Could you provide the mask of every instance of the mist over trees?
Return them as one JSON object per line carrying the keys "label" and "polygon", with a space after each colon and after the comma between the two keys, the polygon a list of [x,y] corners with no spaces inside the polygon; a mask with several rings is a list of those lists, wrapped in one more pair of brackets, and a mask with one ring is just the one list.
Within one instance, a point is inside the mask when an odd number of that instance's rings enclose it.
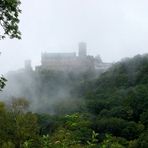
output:
{"label": "mist over trees", "polygon": [[[6,101],[5,103],[1,103],[0,107],[1,119],[2,120],[1,125],[2,128],[0,133],[3,138],[0,142],[3,147],[40,147],[59,148],[64,147],[68,148],[79,147],[89,148],[94,147],[99,148],[107,147],[118,148],[146,148],[148,145],[147,132],[148,124],[147,119],[148,93],[147,89],[148,85],[147,79],[148,59],[148,54],[144,55],[138,55],[133,58],[124,59],[120,62],[116,63],[107,71],[102,74],[98,77],[91,73],[82,73],[77,75],[72,73],[49,71],[41,71],[37,73],[33,71],[27,72],[21,72],[9,74],[17,79],[11,80],[9,81],[18,85],[17,87],[18,91],[16,97],[12,98],[12,93],[7,96],[11,98],[11,101]],[[36,108],[33,109],[33,101],[36,97]],[[15,88],[12,92],[16,89],[12,84],[11,89]],[[3,130],[5,129],[9,131],[5,133]],[[20,97],[21,93],[25,96]],[[14,124],[8,124],[12,122]]]}
{"label": "mist over trees", "polygon": [[[46,69],[38,71],[34,71],[30,69],[9,73],[6,78],[0,77],[0,130],[0,147],[3,148],[147,148],[148,146],[148,74],[148,54],[143,55],[138,55],[132,58],[127,58],[114,64],[109,70],[98,75],[93,71],[89,70],[84,72],[72,72],[48,70]],[[20,39],[20,33],[18,27],[19,20],[18,16],[21,11],[19,10],[20,0],[0,0],[0,23],[2,30],[0,33],[0,39],[4,39],[7,35],[11,38],[16,38]]]}
{"label": "mist over trees", "polygon": [[[92,79],[96,76],[95,71],[75,72],[70,71],[72,72],[59,71],[49,70],[45,69],[41,71],[35,71],[23,69],[22,71],[10,72],[6,77],[8,81],[6,86],[5,88],[0,95],[2,99],[3,98],[9,102],[12,98],[17,98],[22,97],[27,99],[30,103],[30,109],[31,111],[40,112],[44,112],[53,114],[64,113],[64,109],[62,112],[62,108],[67,108],[67,111],[73,111],[76,109],[78,109],[82,102],[83,105],[83,100],[84,99],[80,98],[77,99],[76,91],[75,93],[75,88],[85,81]],[[70,108],[68,107],[71,106]]]}

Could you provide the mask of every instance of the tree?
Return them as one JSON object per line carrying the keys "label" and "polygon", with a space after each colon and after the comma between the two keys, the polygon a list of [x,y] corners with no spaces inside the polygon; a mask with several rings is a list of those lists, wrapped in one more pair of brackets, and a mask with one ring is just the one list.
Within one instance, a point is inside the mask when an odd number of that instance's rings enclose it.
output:
{"label": "tree", "polygon": [[18,17],[20,12],[21,14],[21,10],[19,9],[20,1],[18,0],[0,0],[0,27],[1,25],[0,32],[0,39],[4,39],[6,36],[7,35],[11,38],[16,38],[20,39],[21,38],[21,34],[19,30],[18,23],[19,23],[19,19]]}
{"label": "tree", "polygon": [[22,98],[12,98],[12,104],[11,102],[12,111],[17,114],[23,113],[29,111],[27,110],[29,107],[29,102],[26,98],[20,97]]}
{"label": "tree", "polygon": [[15,137],[14,142],[16,147],[21,147],[24,142],[29,139],[33,139],[33,140],[37,138],[38,138],[38,128],[37,119],[36,115],[30,112],[26,113],[23,113],[16,115],[15,119],[15,123],[16,127],[14,131],[14,136],[15,134],[14,139]]}
{"label": "tree", "polygon": [[30,112],[26,112],[29,104],[28,103],[26,99],[20,98],[21,99],[17,99],[13,100],[12,104],[12,108],[11,108],[7,106],[2,102],[0,102],[0,141],[0,145],[4,147],[1,148],[9,147],[13,148],[13,144],[16,148],[20,148],[26,140],[34,140],[38,139],[39,128],[38,127],[37,118],[36,114],[34,114]]}
{"label": "tree", "polygon": [[[127,142],[124,138],[122,138],[114,137],[108,134],[104,135],[106,136],[102,143],[101,142],[100,148],[123,148],[127,147]],[[124,146],[125,144],[126,146]]]}
{"label": "tree", "polygon": [[[11,37],[9,38],[16,38],[21,39],[21,34],[19,30],[18,23],[19,23],[19,19],[18,17],[20,12],[21,14],[21,10],[19,9],[19,5],[22,3],[18,0],[0,0],[0,40],[5,38],[7,34],[7,36]],[[4,88],[6,80],[3,76],[0,76],[0,91]]]}
{"label": "tree", "polygon": [[0,91],[4,88],[5,84],[6,80],[7,81],[2,75],[0,78]]}

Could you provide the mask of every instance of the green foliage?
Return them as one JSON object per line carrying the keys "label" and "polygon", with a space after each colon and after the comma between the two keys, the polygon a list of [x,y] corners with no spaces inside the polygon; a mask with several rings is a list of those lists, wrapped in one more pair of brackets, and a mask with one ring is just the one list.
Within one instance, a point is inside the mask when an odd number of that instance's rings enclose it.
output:
{"label": "green foliage", "polygon": [[[59,115],[63,115],[70,114],[77,112],[83,112],[85,109],[85,105],[84,107],[85,102],[81,99],[69,97],[69,98],[62,99],[58,101],[56,101],[53,105],[53,109],[55,114]],[[68,107],[71,106],[70,108]]]}
{"label": "green foliage", "polygon": [[140,116],[140,120],[146,127],[147,129],[148,127],[148,110],[144,111]]}
{"label": "green foliage", "polygon": [[5,84],[7,80],[6,81],[6,77],[5,79],[2,75],[0,78],[0,91],[2,91],[2,90],[5,86],[7,84]]}
{"label": "green foliage", "polygon": [[[18,23],[19,23],[19,19],[18,17],[20,12],[21,14],[21,10],[19,9],[19,5],[22,3],[18,0],[0,0],[0,40],[5,38],[7,34],[10,38],[16,38],[21,39],[21,34],[19,30]],[[4,88],[5,84],[6,80],[7,81],[2,75],[0,78],[0,91]]]}
{"label": "green foliage", "polygon": [[75,145],[80,144],[78,143],[80,142],[75,139],[73,133],[74,135],[74,133],[67,129],[63,128],[59,128],[54,134],[52,138],[51,139],[51,144],[54,148],[54,146],[58,148],[63,147],[67,148],[70,147],[74,146]]}
{"label": "green foliage", "polygon": [[123,145],[119,143],[121,142],[117,139],[119,138],[113,137],[110,135],[106,135],[106,137],[103,141],[100,146],[100,148],[127,148]]}
{"label": "green foliage", "polygon": [[73,136],[76,141],[80,141],[81,143],[85,143],[91,139],[91,134],[92,132],[91,127],[91,123],[88,115],[78,114],[80,113],[74,113],[76,114],[68,115],[66,116],[66,120],[65,125],[67,129],[73,132]]}
{"label": "green foliage", "polygon": [[[53,106],[57,108],[54,111],[55,115],[43,114],[34,114],[28,111],[29,102],[23,98],[15,99],[11,102],[11,107],[7,108],[4,103],[0,102],[0,144],[4,147],[14,147],[33,148],[31,147],[40,148],[40,147],[47,148],[120,148],[148,148],[148,108],[147,110],[148,102],[148,83],[147,79],[148,65],[148,55],[137,56],[131,59],[117,63],[108,71],[101,75],[98,79],[84,82],[84,76],[78,77],[71,74],[66,75],[63,73],[59,73],[48,71],[43,71],[36,75],[38,89],[37,93],[43,102],[43,98],[54,97],[54,94],[64,88],[69,89],[73,95],[75,92],[74,98],[79,97],[66,103],[69,99],[59,98],[56,100],[61,99],[57,104],[52,104],[51,108],[48,105],[49,100],[46,100],[45,104],[46,104],[45,108],[40,108],[45,111],[47,106],[50,110]],[[74,87],[69,87],[74,84]],[[79,81],[81,84],[77,85]],[[67,85],[64,85],[66,81]],[[80,96],[81,100],[78,100]],[[81,103],[82,99],[84,103]]]}
{"label": "green foliage", "polygon": [[148,94],[147,85],[139,85],[129,90],[127,94],[127,99],[126,97],[125,102],[126,106],[130,106],[128,107],[132,108],[133,112],[133,119],[136,121],[138,121],[141,113],[144,113],[142,112],[146,111],[148,104]]}
{"label": "green foliage", "polygon": [[47,114],[36,114],[38,121],[39,128],[40,134],[40,135],[44,135],[51,134],[60,126],[64,125],[65,121],[65,118],[60,116],[55,116]]}
{"label": "green foliage", "polygon": [[[2,145],[4,147],[21,147],[24,142],[29,139],[36,139],[38,136],[38,129],[37,118],[35,114],[28,112],[16,112],[10,109],[8,109],[6,108],[4,103],[0,103],[0,138],[0,145]],[[15,106],[16,111],[21,109],[16,108],[21,106]]]}
{"label": "green foliage", "polygon": [[23,98],[12,98],[12,101],[11,106],[13,111],[17,114],[18,112],[18,114],[22,112],[24,112],[28,109],[29,105],[29,101],[27,99]]}
{"label": "green foliage", "polygon": [[140,148],[138,146],[137,139],[129,141],[129,143],[128,148]]}
{"label": "green foliage", "polygon": [[139,145],[136,147],[141,148],[147,148],[148,146],[148,131],[145,131],[145,132],[141,134],[137,141],[137,145]]}
{"label": "green foliage", "polygon": [[98,114],[104,109],[108,109],[109,107],[109,106],[108,102],[107,102],[100,100],[97,99],[93,100],[88,100],[86,105],[89,112],[90,112],[94,114]]}
{"label": "green foliage", "polygon": [[130,121],[129,123],[128,121],[118,118],[113,117],[109,118],[103,118],[97,119],[94,125],[95,130],[99,133],[101,133],[106,134],[104,133],[109,133],[115,136],[122,137],[123,137],[127,139],[133,139],[138,138],[139,135],[143,132],[144,126],[141,124],[140,124],[133,122]]}
{"label": "green foliage", "polygon": [[19,19],[18,17],[20,12],[21,14],[21,10],[19,9],[20,1],[18,0],[1,0],[0,3],[0,24],[1,28],[0,35],[0,39],[2,39],[6,37],[7,34],[10,38],[16,38],[20,39],[21,38],[20,36],[21,34],[18,28]]}
{"label": "green foliage", "polygon": [[15,148],[15,146],[12,142],[8,141],[9,142],[6,142],[2,144],[2,148]]}
{"label": "green foliage", "polygon": [[97,133],[96,134],[94,130],[92,133],[92,135],[91,140],[86,142],[88,143],[88,147],[92,148],[95,147],[93,148],[97,147],[98,139],[96,138],[100,135]]}

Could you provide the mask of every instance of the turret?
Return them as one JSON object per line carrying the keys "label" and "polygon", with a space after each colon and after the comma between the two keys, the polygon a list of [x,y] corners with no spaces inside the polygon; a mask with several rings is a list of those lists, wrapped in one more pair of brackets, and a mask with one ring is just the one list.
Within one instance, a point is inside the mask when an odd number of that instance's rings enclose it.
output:
{"label": "turret", "polygon": [[85,42],[80,42],[79,45],[79,57],[86,57],[87,55],[87,46]]}
{"label": "turret", "polygon": [[26,60],[25,63],[25,70],[30,71],[32,70],[31,61],[32,60]]}

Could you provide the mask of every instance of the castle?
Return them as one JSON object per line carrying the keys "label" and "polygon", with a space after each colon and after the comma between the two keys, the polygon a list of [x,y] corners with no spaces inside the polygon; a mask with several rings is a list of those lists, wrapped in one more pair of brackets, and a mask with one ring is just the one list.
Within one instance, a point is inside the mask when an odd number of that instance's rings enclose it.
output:
{"label": "castle", "polygon": [[[110,67],[112,65],[109,63],[105,63],[101,60],[100,56],[92,57],[94,56],[87,55],[87,46],[85,42],[80,42],[78,46],[78,54],[77,56],[75,52],[65,53],[42,53],[41,58],[41,64],[40,66],[36,66],[36,71],[48,70],[61,71],[68,71],[82,72],[90,70],[104,71]],[[25,69],[30,69],[30,66],[31,64],[28,60],[25,64]]]}
{"label": "castle", "polygon": [[67,53],[42,53],[41,58],[41,66],[37,66],[36,69],[36,70],[40,70],[45,69],[51,70],[68,71],[80,71],[93,70],[94,68],[94,61],[92,56],[87,55],[87,48],[86,43],[83,42],[79,43],[79,52],[78,57],[75,52]]}

